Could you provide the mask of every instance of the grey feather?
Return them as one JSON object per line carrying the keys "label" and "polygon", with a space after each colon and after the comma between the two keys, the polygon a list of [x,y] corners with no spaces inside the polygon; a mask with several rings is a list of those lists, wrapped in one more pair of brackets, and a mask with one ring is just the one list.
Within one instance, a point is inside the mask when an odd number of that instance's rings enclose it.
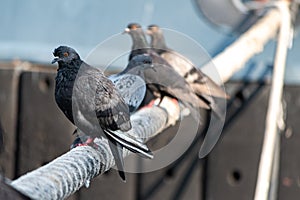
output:
{"label": "grey feather", "polygon": [[107,141],[109,141],[109,145],[111,150],[114,157],[116,166],[117,166],[119,175],[124,182],[126,182],[126,179],[124,171],[124,167],[123,152],[123,148],[119,143],[112,139],[111,139]]}
{"label": "grey feather", "polygon": [[142,102],[146,92],[146,85],[144,80],[138,76],[130,74],[124,74],[120,75],[113,75],[108,78],[112,81],[119,92],[124,99],[125,102],[129,107],[130,112],[133,112],[138,109]]}

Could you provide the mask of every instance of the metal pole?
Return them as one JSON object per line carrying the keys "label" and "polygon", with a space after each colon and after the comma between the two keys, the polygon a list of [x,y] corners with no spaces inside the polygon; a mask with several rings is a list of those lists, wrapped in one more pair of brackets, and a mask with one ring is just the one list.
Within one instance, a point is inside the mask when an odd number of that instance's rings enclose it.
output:
{"label": "metal pole", "polygon": [[277,124],[280,113],[282,96],[283,89],[284,83],[284,77],[286,58],[289,44],[290,40],[291,22],[291,17],[289,9],[289,5],[290,5],[288,1],[279,1],[277,5],[280,11],[281,15],[281,21],[274,63],[274,69],[270,95],[269,100],[269,105],[267,114],[266,119],[266,126],[264,135],[264,139],[260,161],[258,171],[258,175],[257,182],[254,199],[257,200],[267,200],[269,196],[270,187],[272,174],[272,169],[274,162],[275,149],[276,145],[276,139],[278,136],[278,129]]}

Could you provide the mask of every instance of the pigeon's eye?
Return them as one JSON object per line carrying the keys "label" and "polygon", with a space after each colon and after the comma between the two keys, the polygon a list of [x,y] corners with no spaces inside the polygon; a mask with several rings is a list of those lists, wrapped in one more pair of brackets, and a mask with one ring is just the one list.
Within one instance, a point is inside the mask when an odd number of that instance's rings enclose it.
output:
{"label": "pigeon's eye", "polygon": [[70,55],[66,52],[64,52],[63,55],[64,57],[68,57]]}

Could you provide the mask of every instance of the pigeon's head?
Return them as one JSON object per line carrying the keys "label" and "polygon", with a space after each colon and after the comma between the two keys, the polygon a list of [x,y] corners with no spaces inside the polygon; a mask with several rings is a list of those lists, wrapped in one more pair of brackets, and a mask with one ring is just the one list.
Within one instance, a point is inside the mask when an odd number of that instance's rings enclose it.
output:
{"label": "pigeon's head", "polygon": [[127,28],[125,28],[124,33],[131,33],[133,31],[142,30],[142,28],[140,24],[136,23],[131,23],[127,25]]}
{"label": "pigeon's head", "polygon": [[161,30],[159,26],[154,24],[150,25],[149,25],[147,29],[147,34],[149,35],[153,35],[159,33],[161,33]]}
{"label": "pigeon's head", "polygon": [[80,60],[80,57],[77,52],[73,49],[69,47],[65,46],[60,46],[54,50],[53,54],[56,58],[55,57],[52,61],[52,64],[56,62],[61,63],[66,63],[66,64],[70,63],[75,60]]}
{"label": "pigeon's head", "polygon": [[149,25],[146,32],[151,38],[151,46],[156,49],[157,52],[163,51],[169,48],[167,47],[164,36],[163,31],[158,25],[152,24],[153,25]]}

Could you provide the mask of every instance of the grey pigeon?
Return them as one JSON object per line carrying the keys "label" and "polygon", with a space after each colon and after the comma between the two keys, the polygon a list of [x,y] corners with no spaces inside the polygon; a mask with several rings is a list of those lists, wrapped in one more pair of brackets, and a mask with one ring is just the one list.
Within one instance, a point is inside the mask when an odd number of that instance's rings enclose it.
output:
{"label": "grey pigeon", "polygon": [[144,54],[146,53],[149,54],[152,58],[153,63],[157,63],[171,67],[167,62],[165,59],[164,59],[151,48],[148,43],[146,37],[142,28],[139,24],[135,23],[132,23],[128,24],[127,28],[125,28],[124,33],[125,33],[129,34],[132,39],[132,44],[131,51],[129,57],[129,62],[134,56]]}
{"label": "grey pigeon", "polygon": [[208,102],[211,108],[218,117],[222,117],[224,112],[222,108],[218,104],[219,100],[213,97],[227,99],[228,96],[223,89],[207,76],[199,69],[187,58],[175,51],[167,47],[163,33],[161,29],[156,25],[149,25],[147,32],[151,37],[151,45],[152,49],[156,52],[172,66],[174,70],[180,74],[187,81],[198,96]]}
{"label": "grey pigeon", "polygon": [[156,52],[170,64],[176,72],[177,71],[188,82],[195,92],[199,97],[207,101],[213,112],[211,116],[210,123],[211,124],[201,148],[199,154],[201,158],[208,153],[213,147],[216,143],[221,133],[223,127],[226,109],[226,103],[225,101],[228,97],[224,90],[212,80],[207,76],[199,69],[187,58],[175,51],[169,48],[166,44],[163,32],[157,25],[149,25],[147,31],[151,38],[151,45],[152,49]]}
{"label": "grey pigeon", "polygon": [[126,29],[125,27],[124,33],[126,33],[130,35],[132,39],[132,46],[131,51],[129,57],[129,62],[134,56],[146,53],[149,53],[150,48],[147,42],[147,40],[145,36],[141,26],[139,24],[135,23],[131,23],[129,24],[128,25]]}
{"label": "grey pigeon", "polygon": [[[127,26],[124,32],[128,33],[132,39],[132,48],[131,52],[129,56],[129,61],[131,61],[135,56],[140,55],[146,55],[151,57],[152,66],[156,66],[150,70],[146,70],[148,74],[147,77],[146,83],[152,82],[155,80],[156,82],[161,84],[169,90],[169,94],[173,94],[177,98],[185,102],[185,106],[187,102],[194,106],[206,109],[210,109],[207,102],[202,99],[197,97],[193,92],[193,90],[181,75],[176,72],[168,62],[149,47],[144,33],[140,25],[136,23],[132,23]],[[127,68],[131,66],[132,64],[128,64]],[[155,69],[155,74],[153,70],[153,69]],[[150,77],[154,75],[156,77]],[[139,71],[141,68],[139,66]],[[166,92],[164,88],[163,91]],[[145,57],[142,60],[140,56],[140,58],[142,61]]]}
{"label": "grey pigeon", "polygon": [[120,74],[132,74],[137,75],[144,79],[146,83],[148,89],[153,93],[155,97],[161,99],[165,96],[170,96],[179,100],[187,107],[188,107],[193,116],[197,119],[199,118],[197,109],[199,108],[201,104],[200,100],[193,92],[189,86],[181,76],[175,72],[172,68],[156,63],[154,63],[152,57],[148,54],[141,54],[133,57],[130,61],[127,66]]}
{"label": "grey pigeon", "polygon": [[187,58],[175,51],[167,47],[163,33],[163,31],[156,25],[149,25],[147,32],[151,37],[151,47],[174,68],[174,70],[178,72],[181,76],[185,77],[186,80],[191,86],[197,94],[202,95],[204,94],[216,97],[224,98],[228,97],[224,90],[212,80],[207,76],[199,69]]}
{"label": "grey pigeon", "polygon": [[128,135],[123,133],[131,129],[131,124],[130,120],[129,109],[122,97],[109,79],[105,77],[102,71],[87,64],[83,61],[75,50],[66,46],[61,46],[55,49],[53,54],[56,58],[51,62],[53,63],[58,62],[55,91],[55,99],[58,106],[70,121],[75,125],[76,125],[80,132],[93,137],[106,137],[109,142],[110,148],[114,157],[121,178],[125,181],[124,167],[123,162],[123,147],[124,147],[134,152],[149,158],[153,157],[148,148],[143,144],[137,141]]}

